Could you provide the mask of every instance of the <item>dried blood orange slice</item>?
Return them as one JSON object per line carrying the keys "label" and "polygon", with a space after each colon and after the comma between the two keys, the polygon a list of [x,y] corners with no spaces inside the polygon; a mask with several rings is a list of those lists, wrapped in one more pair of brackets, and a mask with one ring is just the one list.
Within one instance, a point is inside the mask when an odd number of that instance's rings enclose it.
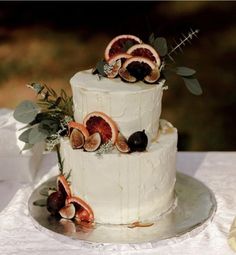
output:
{"label": "dried blood orange slice", "polygon": [[133,45],[132,47],[128,49],[127,53],[133,56],[136,56],[145,57],[149,59],[155,63],[156,63],[157,66],[160,67],[161,61],[159,56],[157,52],[154,48],[147,44],[136,44],[138,45]]}
{"label": "dried blood orange slice", "polygon": [[68,183],[64,175],[59,175],[57,178],[57,190],[61,192],[63,194],[64,198],[69,197],[71,197],[71,191]]}
{"label": "dried blood orange slice", "polygon": [[76,129],[80,131],[83,135],[86,140],[89,136],[89,133],[85,126],[83,124],[76,122],[72,121],[68,123],[69,131],[69,137],[73,129]]}
{"label": "dried blood orange slice", "polygon": [[125,53],[118,53],[120,54],[116,54],[111,57],[108,61],[108,64],[112,64],[114,62],[118,60],[122,60],[120,61],[123,62],[127,59],[132,57],[132,55]]}
{"label": "dried blood orange slice", "polygon": [[93,222],[94,220],[94,214],[92,209],[85,201],[78,197],[70,197],[66,199],[66,205],[70,204],[71,203],[75,206],[76,212],[76,217],[80,219],[82,221]]}
{"label": "dried blood orange slice", "polygon": [[107,46],[105,50],[105,60],[107,61],[112,57],[117,54],[126,52],[128,47],[130,47],[133,45],[142,43],[142,41],[137,37],[133,35],[120,35],[111,40],[109,44]]}
{"label": "dried blood orange slice", "polygon": [[149,76],[156,67],[155,63],[149,59],[145,57],[133,57],[126,60],[119,72],[120,76],[125,80],[129,82],[133,82],[137,80],[142,80],[146,77]]}
{"label": "dried blood orange slice", "polygon": [[118,133],[118,129],[116,124],[109,116],[104,113],[95,111],[90,113],[84,118],[84,122],[83,122],[89,132],[90,136],[91,135],[97,132],[101,135],[102,143],[106,143],[109,141],[110,141],[114,144],[116,141]]}

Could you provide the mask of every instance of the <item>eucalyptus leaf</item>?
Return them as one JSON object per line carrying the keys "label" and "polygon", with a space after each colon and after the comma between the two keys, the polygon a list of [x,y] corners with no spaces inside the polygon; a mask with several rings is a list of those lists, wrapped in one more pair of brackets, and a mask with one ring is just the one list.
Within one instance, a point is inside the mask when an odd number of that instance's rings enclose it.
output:
{"label": "eucalyptus leaf", "polygon": [[20,134],[20,136],[18,138],[19,140],[25,142],[25,143],[29,143],[29,135],[31,131],[31,129],[28,129],[26,130]]}
{"label": "eucalyptus leaf", "polygon": [[45,132],[49,135],[54,134],[58,131],[60,127],[60,123],[58,119],[54,118],[55,119],[46,119],[42,120],[39,124],[39,127],[38,127],[41,132],[45,133]]}
{"label": "eucalyptus leaf", "polygon": [[196,72],[195,70],[187,67],[177,67],[176,70],[176,74],[178,74],[178,75],[186,77],[194,75]]}
{"label": "eucalyptus leaf", "polygon": [[201,95],[202,93],[202,89],[197,79],[192,77],[193,78],[182,77],[187,88],[192,94],[197,95]]}
{"label": "eucalyptus leaf", "polygon": [[34,200],[33,205],[37,206],[44,207],[48,204],[47,203],[46,199],[40,199],[35,201]]}
{"label": "eucalyptus leaf", "polygon": [[168,53],[168,51],[167,42],[165,38],[163,37],[157,37],[154,42],[153,46],[162,58],[163,57]]}
{"label": "eucalyptus leaf", "polygon": [[14,118],[18,121],[24,123],[28,123],[34,120],[34,119],[38,113],[40,109],[38,105],[33,102],[27,100],[25,101],[24,101],[17,106],[13,114]]}
{"label": "eucalyptus leaf", "polygon": [[39,193],[40,195],[48,197],[49,195],[48,191],[49,193],[49,188],[47,187],[42,188],[40,191],[39,189]]}
{"label": "eucalyptus leaf", "polygon": [[27,150],[31,149],[34,145],[29,143],[25,143],[23,148],[22,148],[21,152]]}
{"label": "eucalyptus leaf", "polygon": [[152,33],[149,37],[148,42],[149,40],[149,44],[154,45],[155,39],[154,33]]}
{"label": "eucalyptus leaf", "polygon": [[35,144],[42,141],[46,139],[46,138],[49,134],[47,130],[41,129],[40,130],[39,125],[38,125],[34,127],[30,130],[29,137],[29,143],[31,144]]}
{"label": "eucalyptus leaf", "polygon": [[30,84],[37,94],[40,94],[44,88],[44,86],[38,83],[33,83],[31,84]]}
{"label": "eucalyptus leaf", "polygon": [[96,70],[98,71],[100,75],[105,76],[106,76],[104,69],[104,65],[107,63],[103,60],[99,60],[101,61],[97,62],[96,66]]}

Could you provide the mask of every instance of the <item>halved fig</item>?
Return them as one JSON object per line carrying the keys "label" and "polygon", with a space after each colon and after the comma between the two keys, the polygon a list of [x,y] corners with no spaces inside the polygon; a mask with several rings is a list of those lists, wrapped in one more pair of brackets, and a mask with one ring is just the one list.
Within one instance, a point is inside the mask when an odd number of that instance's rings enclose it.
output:
{"label": "halved fig", "polygon": [[118,138],[117,138],[115,146],[116,146],[117,150],[121,152],[122,153],[127,153],[131,150],[130,149],[127,142],[126,138],[120,133],[118,134]]}
{"label": "halved fig", "polygon": [[89,135],[89,133],[85,126],[83,124],[73,121],[72,121],[68,123],[69,131],[69,137],[70,135],[73,130],[74,129],[78,129],[76,130],[82,131],[80,132],[84,135],[85,139],[87,139]]}
{"label": "halved fig", "polygon": [[107,64],[104,65],[104,71],[108,78],[114,78],[118,75],[119,71],[119,70],[121,67],[121,59],[117,59],[119,60],[112,61]]}
{"label": "halved fig", "polygon": [[122,79],[128,82],[132,83],[136,82],[137,79],[129,73],[127,69],[123,68],[122,67],[119,71],[119,74]]}
{"label": "halved fig", "polygon": [[155,83],[160,77],[160,72],[157,66],[156,68],[152,70],[150,74],[144,77],[144,80],[148,83]]}
{"label": "halved fig", "polygon": [[70,138],[69,138],[71,146],[74,149],[79,149],[83,147],[85,142],[85,140],[84,136],[81,131],[77,129],[73,129],[70,135]]}
{"label": "halved fig", "polygon": [[85,150],[89,152],[93,152],[97,150],[100,146],[102,141],[101,136],[98,132],[93,133],[90,137],[89,135],[88,139],[85,141],[84,148]]}
{"label": "halved fig", "polygon": [[75,211],[75,207],[72,203],[67,205],[66,205],[62,208],[59,210],[59,213],[62,218],[69,219],[73,219],[75,217],[76,209]]}
{"label": "halved fig", "polygon": [[64,198],[69,197],[71,197],[71,191],[68,183],[64,175],[59,175],[57,178],[57,190],[61,192],[63,194]]}
{"label": "halved fig", "polygon": [[[74,206],[76,211],[76,216],[77,220],[80,219],[80,221],[94,222],[94,214],[92,209],[91,208],[85,201],[78,197],[71,197],[66,199],[66,205],[71,204],[71,202]],[[82,212],[85,211],[87,212]]]}

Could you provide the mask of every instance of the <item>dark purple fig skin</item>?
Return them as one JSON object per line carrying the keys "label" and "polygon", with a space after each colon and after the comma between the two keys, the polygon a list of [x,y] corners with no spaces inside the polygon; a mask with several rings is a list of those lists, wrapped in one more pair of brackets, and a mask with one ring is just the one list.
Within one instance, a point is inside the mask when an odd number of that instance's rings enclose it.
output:
{"label": "dark purple fig skin", "polygon": [[128,141],[128,145],[131,151],[132,152],[136,152],[134,151],[141,152],[145,151],[148,143],[148,138],[146,134],[145,135],[145,130],[141,131],[138,131],[134,133],[129,137]]}
{"label": "dark purple fig skin", "polygon": [[50,195],[47,200],[47,210],[53,215],[57,215],[59,211],[59,210],[65,206],[65,197],[61,191],[57,191],[50,194]]}

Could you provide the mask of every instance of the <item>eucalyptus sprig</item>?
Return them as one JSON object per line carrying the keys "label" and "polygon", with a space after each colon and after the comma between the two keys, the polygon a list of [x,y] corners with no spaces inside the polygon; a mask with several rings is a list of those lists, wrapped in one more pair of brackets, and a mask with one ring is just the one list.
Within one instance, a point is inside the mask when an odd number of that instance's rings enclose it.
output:
{"label": "eucalyptus sprig", "polygon": [[179,50],[183,53],[183,46],[185,46],[187,42],[190,43],[193,38],[196,37],[199,32],[199,29],[193,30],[191,28],[187,35],[182,34],[179,41],[175,46],[171,46],[171,50],[168,51],[168,47],[166,39],[163,37],[159,37],[155,38],[154,34],[152,33],[149,38],[149,42],[156,50],[159,54],[162,59],[162,73],[165,77],[167,72],[173,72],[178,75],[182,78],[187,88],[192,94],[197,95],[201,95],[202,93],[202,89],[198,81],[195,76],[196,72],[194,69],[182,66],[180,67],[172,67],[172,65],[168,64],[167,65],[168,59],[169,59],[175,62],[172,56],[172,54]]}
{"label": "eucalyptus sprig", "polygon": [[36,83],[31,83],[26,86],[34,90],[38,99],[36,103],[26,100],[19,104],[16,108],[13,115],[16,120],[25,124],[24,130],[19,137],[19,140],[25,142],[25,146],[22,150],[29,149],[37,143],[45,141],[51,151],[59,142],[59,138],[67,133],[67,123],[71,120],[73,120],[73,110],[72,97],[69,97],[64,90],[61,90],[59,95],[52,89],[47,86]]}

